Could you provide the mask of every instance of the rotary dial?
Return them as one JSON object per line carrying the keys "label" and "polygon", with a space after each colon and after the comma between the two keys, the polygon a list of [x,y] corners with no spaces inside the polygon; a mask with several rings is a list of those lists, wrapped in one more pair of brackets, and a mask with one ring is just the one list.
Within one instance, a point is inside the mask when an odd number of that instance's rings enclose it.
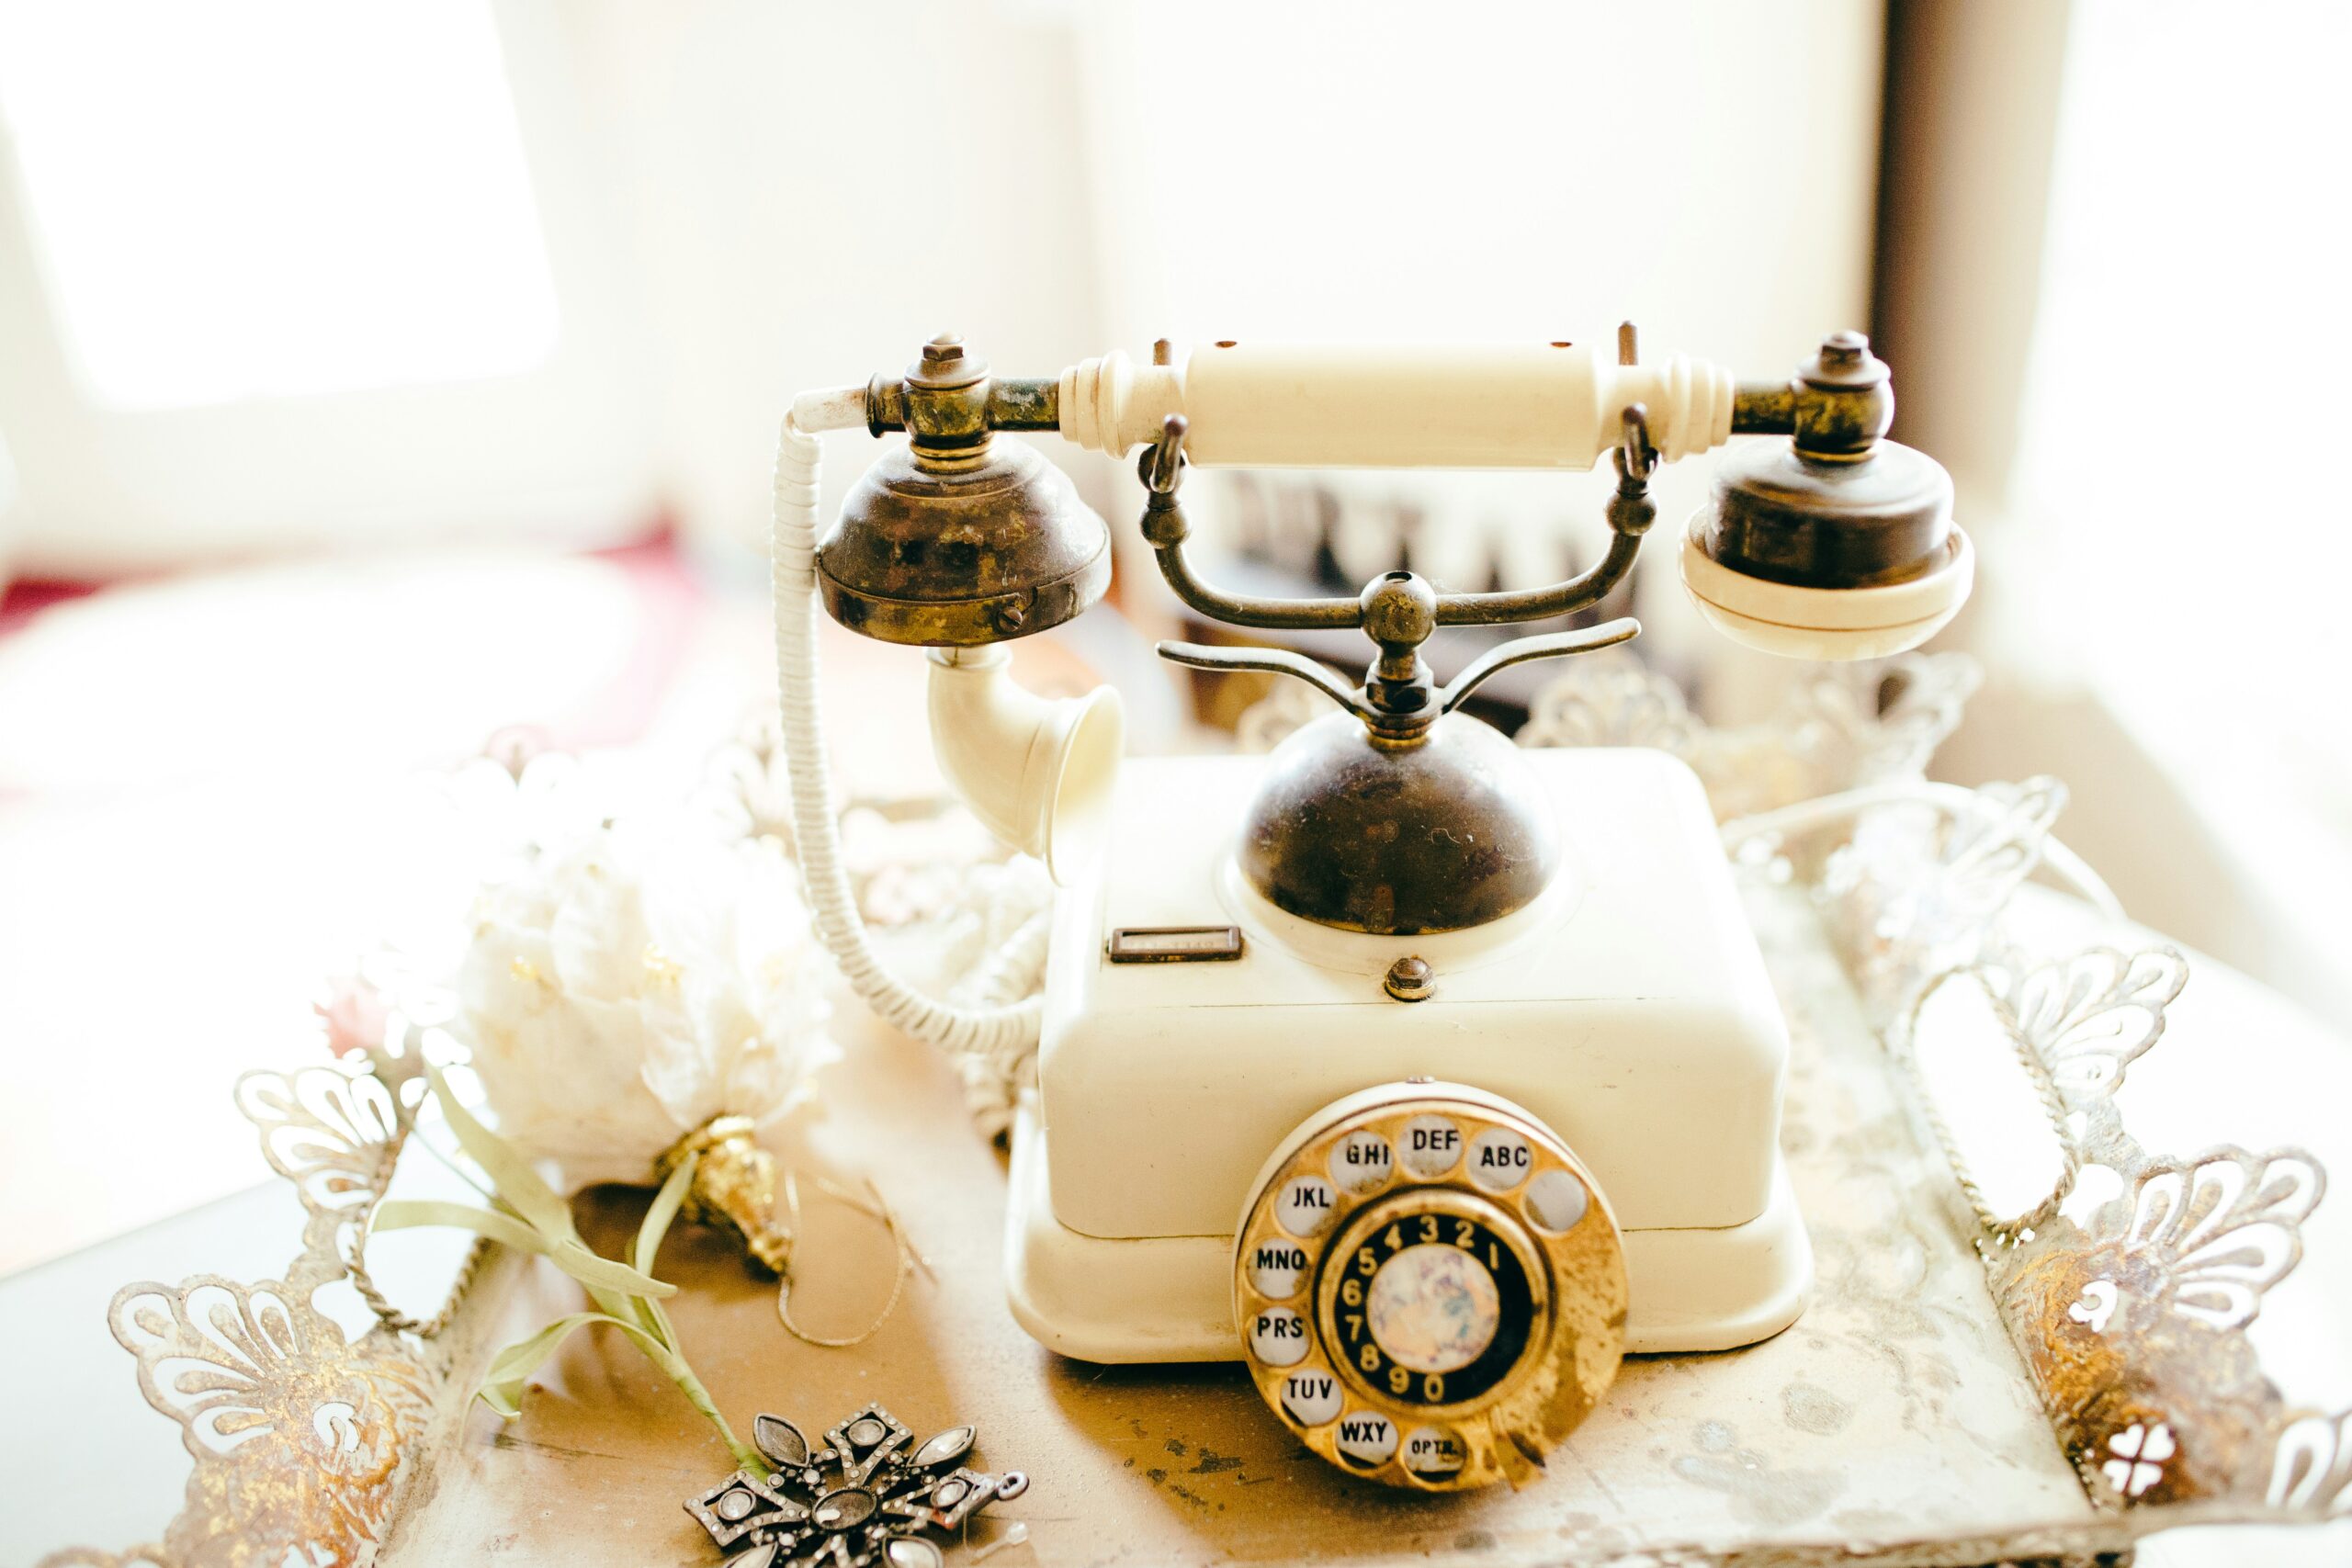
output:
{"label": "rotary dial", "polygon": [[1364,1092],[1317,1112],[1285,1142],[1254,1187],[1236,1246],[1236,1312],[1247,1358],[1262,1397],[1312,1450],[1351,1472],[1397,1485],[1449,1491],[1525,1478],[1547,1450],[1578,1424],[1613,1378],[1622,1354],[1627,1289],[1619,1232],[1589,1172],[1540,1121],[1505,1100],[1464,1087],[1413,1082]]}

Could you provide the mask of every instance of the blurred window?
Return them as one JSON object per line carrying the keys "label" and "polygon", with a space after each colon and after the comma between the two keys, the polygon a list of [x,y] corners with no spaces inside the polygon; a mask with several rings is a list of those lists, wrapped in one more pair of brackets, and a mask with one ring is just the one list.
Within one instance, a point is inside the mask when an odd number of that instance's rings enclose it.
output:
{"label": "blurred window", "polygon": [[2352,577],[2352,532],[2336,468],[2314,462],[2352,425],[2352,300],[2345,290],[2345,161],[2352,152],[2352,98],[2343,90],[2343,61],[2352,58],[2352,8],[2291,7],[2290,48],[2278,28],[2199,6],[2089,0],[2075,8],[2055,157],[2040,318],[2023,413],[2017,494],[2044,532],[2050,626],[2111,704],[2188,782],[2248,769],[2273,786],[2325,776],[2328,795],[2352,790],[2352,731],[2309,710],[2304,670],[2339,670],[2352,659],[2342,588]]}
{"label": "blurred window", "polygon": [[485,0],[316,4],[316,0],[0,0],[0,112],[12,137],[36,248],[74,372],[94,402],[117,409],[159,409],[514,375],[541,365],[558,341],[557,301],[493,19]]}
{"label": "blurred window", "polygon": [[2148,843],[2149,860],[2216,852],[2235,885],[2201,888],[2204,907],[2266,911],[2258,938],[2219,925],[2196,938],[2340,1019],[2352,1016],[2340,951],[2343,887],[2352,877],[2352,730],[2340,692],[2352,638],[2342,596],[2352,577],[2352,511],[2335,454],[2352,425],[2352,295],[2346,288],[2346,167],[2352,162],[2351,8],[2284,3],[2228,10],[2172,1],[2082,0],[2074,7],[2057,130],[2036,334],[2023,389],[2014,494],[2035,558],[2009,575],[2036,603],[2017,646],[2033,671],[2081,678],[2159,770],[2137,788],[2185,800],[2210,842]]}
{"label": "blurred window", "polygon": [[2275,788],[2301,779],[2338,796],[2352,786],[2352,729],[2310,710],[2310,671],[2343,669],[2352,653],[2340,596],[2352,575],[2352,532],[2337,466],[2321,461],[2352,427],[2352,295],[2346,288],[2346,165],[2352,153],[2352,102],[2341,77],[2352,51],[2352,7],[2292,5],[2243,14],[2177,3],[2086,0],[2075,7],[2057,141],[2038,324],[2023,406],[2017,493],[2051,549],[2043,628],[2166,764],[2190,782],[2241,772]]}

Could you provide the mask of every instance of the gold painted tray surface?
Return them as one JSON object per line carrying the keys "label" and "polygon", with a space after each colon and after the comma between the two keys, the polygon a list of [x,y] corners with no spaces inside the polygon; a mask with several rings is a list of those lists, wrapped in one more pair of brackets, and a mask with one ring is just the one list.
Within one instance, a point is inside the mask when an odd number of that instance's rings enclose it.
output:
{"label": "gold painted tray surface", "polygon": [[[820,1427],[876,1399],[919,1429],[975,1422],[986,1463],[1029,1472],[1030,1492],[978,1521],[968,1553],[1021,1522],[1029,1538],[995,1554],[999,1562],[1377,1562],[1462,1553],[1498,1562],[1973,1562],[2025,1556],[2095,1561],[2162,1523],[2275,1516],[2259,1499],[2224,1493],[2154,1506],[2092,1489],[2059,1442],[1971,1247],[1948,1168],[1915,1128],[1858,997],[1808,902],[1787,890],[1758,890],[1751,906],[1792,1026],[1793,1061],[1784,1143],[1819,1263],[1817,1296],[1797,1326],[1764,1345],[1718,1355],[1631,1359],[1600,1409],[1528,1488],[1439,1497],[1400,1495],[1340,1475],[1270,1421],[1239,1367],[1102,1369],[1051,1356],[1013,1324],[1001,1292],[1002,1160],[964,1128],[959,1085],[925,1050],[871,1025],[833,1074],[833,1110],[803,1155],[851,1150],[875,1169],[930,1265],[876,1337],[856,1349],[820,1349],[778,1326],[773,1292],[719,1237],[682,1229],[662,1255],[662,1273],[683,1286],[670,1310],[704,1378],[741,1429],[763,1409]],[[386,1424],[361,1450],[406,1465],[396,1492],[351,1488],[354,1466],[258,1492],[279,1500],[262,1523],[389,1563],[638,1564],[721,1561],[680,1504],[731,1468],[711,1431],[633,1349],[592,1334],[571,1340],[509,1424],[466,1397],[490,1350],[576,1303],[576,1287],[550,1269],[500,1254],[479,1275],[428,1363],[403,1361],[373,1336],[342,1353],[383,1399],[357,1417]],[[829,1259],[795,1298],[800,1320],[820,1332],[861,1321],[888,1293],[888,1251],[860,1218],[811,1212],[806,1256]],[[643,1193],[600,1188],[582,1198],[582,1229],[594,1245],[615,1249],[634,1227]],[[200,1464],[190,1491],[217,1505],[258,1478]],[[217,1538],[154,1560],[256,1562]],[[275,1456],[278,1467],[318,1461],[297,1451]]]}

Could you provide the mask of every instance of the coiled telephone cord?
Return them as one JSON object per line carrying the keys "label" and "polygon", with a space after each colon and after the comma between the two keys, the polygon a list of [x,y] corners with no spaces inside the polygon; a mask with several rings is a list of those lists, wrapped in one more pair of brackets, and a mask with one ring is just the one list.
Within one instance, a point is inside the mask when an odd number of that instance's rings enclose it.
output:
{"label": "coiled telephone cord", "polygon": [[[925,995],[889,971],[873,946],[856,905],[844,864],[832,786],[826,767],[813,609],[820,447],[816,432],[864,426],[865,389],[862,386],[803,394],[783,423],[776,470],[772,567],[783,736],[796,846],[816,930],[858,996],[889,1024],[953,1055],[984,1057],[1010,1071],[1038,1042],[1042,1005],[1039,995],[988,1005],[958,1008]],[[1035,974],[1046,940],[1045,922],[1031,921],[987,964],[995,975]]]}

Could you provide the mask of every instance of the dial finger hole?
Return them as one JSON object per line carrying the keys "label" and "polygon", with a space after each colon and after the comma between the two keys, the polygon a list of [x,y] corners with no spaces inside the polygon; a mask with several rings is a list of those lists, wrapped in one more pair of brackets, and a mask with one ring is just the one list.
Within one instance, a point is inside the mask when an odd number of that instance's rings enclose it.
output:
{"label": "dial finger hole", "polygon": [[1385,1462],[1396,1450],[1398,1437],[1397,1426],[1385,1416],[1374,1412],[1354,1409],[1340,1418],[1335,1438],[1336,1450],[1351,1463],[1368,1470]]}
{"label": "dial finger hole", "polygon": [[1339,1378],[1328,1369],[1309,1369],[1291,1373],[1283,1380],[1281,1396],[1284,1412],[1302,1426],[1311,1427],[1326,1425],[1339,1415],[1344,1401]]}
{"label": "dial finger hole", "polygon": [[1408,1173],[1424,1179],[1433,1179],[1452,1170],[1461,1158],[1464,1142],[1460,1128],[1448,1117],[1431,1114],[1411,1117],[1403,1129],[1402,1162]]}
{"label": "dial finger hole", "polygon": [[1296,1293],[1309,1265],[1307,1250],[1299,1242],[1284,1237],[1269,1237],[1250,1248],[1250,1279],[1252,1288],[1272,1300],[1284,1300]]}
{"label": "dial finger hole", "polygon": [[1386,1138],[1372,1131],[1360,1131],[1349,1134],[1334,1145],[1329,1164],[1333,1177],[1342,1190],[1355,1195],[1368,1194],[1386,1182],[1394,1172],[1396,1162],[1395,1150]]}
{"label": "dial finger hole", "polygon": [[1416,1476],[1427,1480],[1445,1480],[1460,1473],[1467,1461],[1467,1447],[1460,1434],[1448,1427],[1427,1426],[1416,1427],[1404,1438],[1401,1458],[1406,1469]]}
{"label": "dial finger hole", "polygon": [[1336,1195],[1330,1183],[1318,1176],[1307,1175],[1294,1178],[1284,1184],[1277,1201],[1275,1213],[1278,1224],[1291,1235],[1304,1238],[1315,1236],[1329,1224],[1336,1205]]}
{"label": "dial finger hole", "polygon": [[1563,1234],[1574,1228],[1583,1219],[1589,1207],[1589,1196],[1584,1183],[1571,1171],[1556,1168],[1543,1173],[1529,1184],[1522,1204],[1529,1221],[1540,1230],[1552,1235]]}
{"label": "dial finger hole", "polygon": [[1253,1316],[1249,1341],[1253,1357],[1265,1365],[1280,1368],[1294,1367],[1305,1359],[1308,1348],[1308,1330],[1305,1319],[1296,1312],[1287,1308],[1271,1308]]}
{"label": "dial finger hole", "polygon": [[1467,1167],[1470,1179],[1483,1190],[1497,1193],[1507,1192],[1525,1180],[1533,1166],[1533,1152],[1528,1140],[1516,1131],[1495,1126],[1479,1134],[1470,1144]]}

